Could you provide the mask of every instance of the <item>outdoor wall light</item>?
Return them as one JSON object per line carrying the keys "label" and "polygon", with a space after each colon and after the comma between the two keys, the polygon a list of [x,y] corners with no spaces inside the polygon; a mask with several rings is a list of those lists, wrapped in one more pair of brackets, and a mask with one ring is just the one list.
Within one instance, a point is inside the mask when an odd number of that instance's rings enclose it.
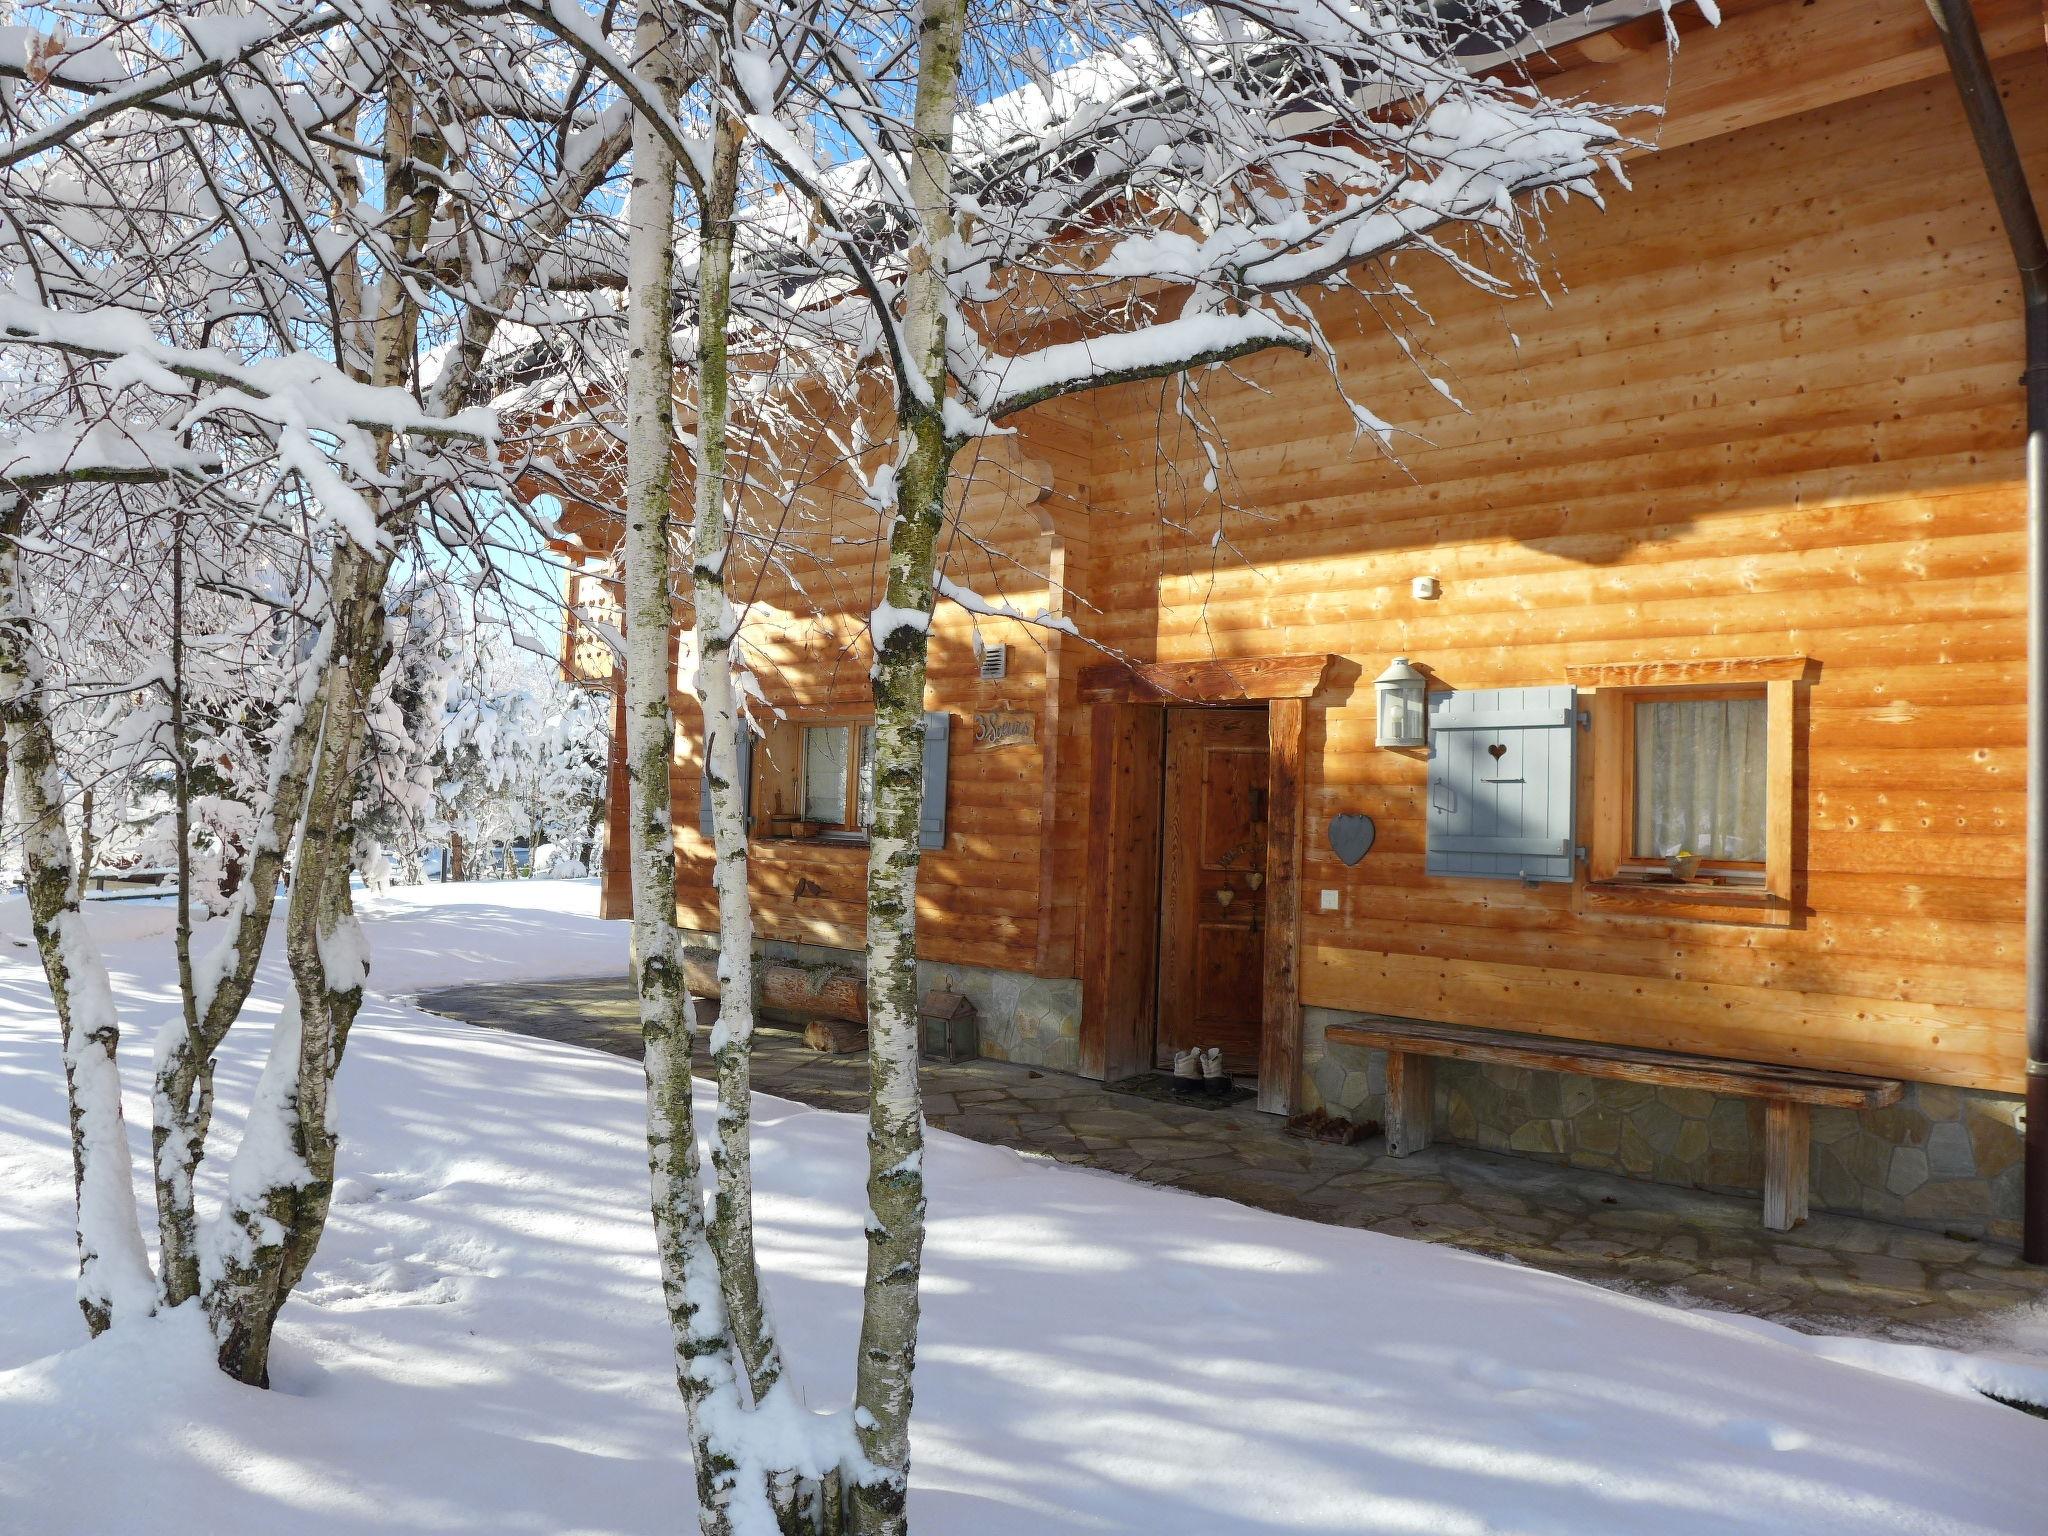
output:
{"label": "outdoor wall light", "polygon": [[1377,708],[1376,745],[1385,748],[1417,748],[1426,744],[1426,701],[1427,679],[1404,657],[1396,657],[1375,681]]}

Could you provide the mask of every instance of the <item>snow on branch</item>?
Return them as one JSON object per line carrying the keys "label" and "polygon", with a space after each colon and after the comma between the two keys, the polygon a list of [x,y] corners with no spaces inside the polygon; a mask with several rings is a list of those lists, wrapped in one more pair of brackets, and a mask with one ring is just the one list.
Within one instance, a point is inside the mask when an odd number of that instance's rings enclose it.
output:
{"label": "snow on branch", "polygon": [[6,168],[66,142],[95,123],[126,111],[151,108],[191,117],[218,117],[218,110],[185,98],[187,89],[284,42],[305,38],[339,25],[342,17],[324,5],[305,10],[286,8],[281,15],[258,9],[248,14],[187,18],[188,45],[182,56],[139,75],[130,75],[127,61],[119,56],[124,28],[68,45],[28,27],[0,27],[0,79],[13,79],[84,95],[88,104],[28,134],[0,145],[0,168]]}
{"label": "snow on branch", "polygon": [[1073,620],[1044,608],[1031,614],[1007,602],[987,599],[940,573],[934,580],[938,594],[979,618],[1006,619],[1030,626],[1053,630],[1078,638],[1079,632]]}
{"label": "snow on branch", "polygon": [[219,472],[220,456],[196,450],[175,434],[155,429],[125,429],[105,420],[84,427],[23,433],[11,439],[0,439],[0,482],[30,495],[71,483],[151,483],[180,477],[201,478]]}
{"label": "snow on branch", "polygon": [[986,357],[973,383],[977,408],[991,422],[1060,396],[1114,384],[1154,379],[1213,363],[1227,362],[1278,346],[1307,355],[1312,345],[1302,333],[1263,311],[1253,310],[1238,314],[1195,314],[1117,334],[1051,345],[1018,357]]}
{"label": "snow on branch", "polygon": [[53,309],[16,296],[0,296],[0,342],[44,347],[73,356],[112,363],[117,373],[170,394],[185,394],[187,382],[214,385],[220,392],[195,404],[195,418],[234,409],[281,426],[300,425],[314,430],[348,428],[489,443],[496,438],[496,416],[487,408],[473,408],[445,417],[432,416],[405,388],[365,385],[313,353],[295,352],[244,361],[220,350],[177,347],[158,340],[142,314],[107,307],[89,314]]}

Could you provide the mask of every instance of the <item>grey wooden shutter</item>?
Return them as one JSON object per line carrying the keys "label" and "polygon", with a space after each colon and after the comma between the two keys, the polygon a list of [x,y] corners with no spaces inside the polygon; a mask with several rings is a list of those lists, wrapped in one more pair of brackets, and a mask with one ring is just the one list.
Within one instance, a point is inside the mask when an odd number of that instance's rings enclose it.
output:
{"label": "grey wooden shutter", "polygon": [[950,715],[944,712],[927,712],[924,717],[923,762],[923,798],[919,829],[919,847],[927,850],[943,848],[946,836],[946,806],[949,751]]}
{"label": "grey wooden shutter", "polygon": [[[750,832],[753,789],[752,763],[754,743],[752,731],[742,725],[739,730],[738,753],[738,766],[742,791],[743,817]],[[700,774],[700,831],[708,840],[714,837],[713,812],[710,778],[707,771]],[[708,770],[709,749],[707,736],[705,763]]]}
{"label": "grey wooden shutter", "polygon": [[1426,872],[1435,875],[1570,882],[1574,875],[1576,760],[1576,695],[1572,686],[1468,691],[1432,696]]}

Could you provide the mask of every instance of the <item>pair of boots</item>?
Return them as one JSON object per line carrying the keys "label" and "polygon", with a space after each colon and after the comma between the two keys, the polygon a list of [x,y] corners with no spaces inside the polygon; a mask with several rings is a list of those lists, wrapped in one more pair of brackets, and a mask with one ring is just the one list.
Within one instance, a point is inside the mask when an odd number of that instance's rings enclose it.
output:
{"label": "pair of boots", "polygon": [[1221,1048],[1192,1048],[1185,1051],[1175,1051],[1172,1075],[1179,1079],[1198,1079],[1217,1080],[1224,1076]]}

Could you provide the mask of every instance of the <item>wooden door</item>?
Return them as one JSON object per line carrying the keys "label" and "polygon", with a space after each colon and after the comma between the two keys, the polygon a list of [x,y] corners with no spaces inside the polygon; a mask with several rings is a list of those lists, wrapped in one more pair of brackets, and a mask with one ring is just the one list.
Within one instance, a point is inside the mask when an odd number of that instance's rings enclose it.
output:
{"label": "wooden door", "polygon": [[1168,1067],[1175,1049],[1220,1046],[1232,1076],[1256,1076],[1262,1035],[1269,763],[1266,711],[1185,708],[1168,710],[1162,851],[1162,899],[1156,1064]]}

